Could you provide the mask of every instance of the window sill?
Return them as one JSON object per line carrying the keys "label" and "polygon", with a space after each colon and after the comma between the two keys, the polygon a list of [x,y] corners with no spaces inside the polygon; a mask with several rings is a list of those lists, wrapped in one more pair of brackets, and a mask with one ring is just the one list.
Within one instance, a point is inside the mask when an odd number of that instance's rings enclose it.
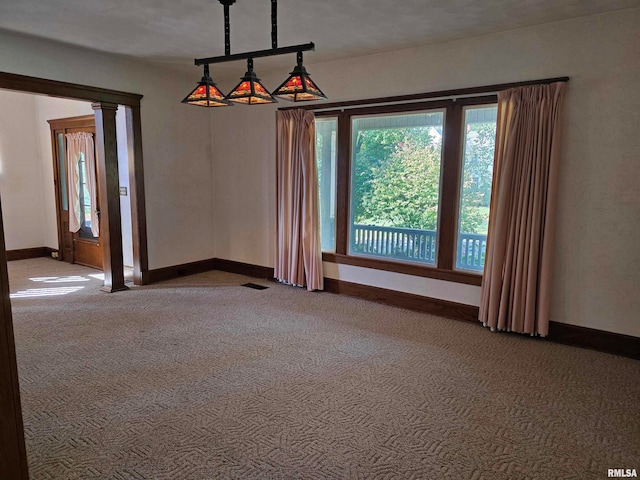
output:
{"label": "window sill", "polygon": [[322,257],[323,261],[330,263],[344,264],[405,274],[430,278],[464,284],[480,286],[482,281],[482,275],[478,274],[461,271],[445,270],[434,267],[404,263],[365,257],[360,257],[341,254],[323,252]]}

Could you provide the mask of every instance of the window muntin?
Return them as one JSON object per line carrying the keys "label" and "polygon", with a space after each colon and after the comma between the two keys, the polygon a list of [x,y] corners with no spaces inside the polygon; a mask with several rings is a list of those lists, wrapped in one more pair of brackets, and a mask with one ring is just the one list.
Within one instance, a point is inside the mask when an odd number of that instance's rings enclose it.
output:
{"label": "window muntin", "polygon": [[335,252],[336,238],[336,169],[337,147],[337,131],[338,121],[336,117],[316,118],[316,155],[318,175],[318,186],[320,194],[320,209],[321,241],[322,251]]}
{"label": "window muntin", "polygon": [[455,268],[482,272],[484,267],[491,193],[496,129],[497,105],[464,106],[463,113],[462,167],[460,183],[458,221],[456,245],[456,259]]}
{"label": "window muntin", "polygon": [[445,111],[441,110],[368,116],[354,116],[351,120],[352,143],[351,154],[351,203],[349,229],[349,254],[436,265],[437,232],[442,154],[442,140]]}

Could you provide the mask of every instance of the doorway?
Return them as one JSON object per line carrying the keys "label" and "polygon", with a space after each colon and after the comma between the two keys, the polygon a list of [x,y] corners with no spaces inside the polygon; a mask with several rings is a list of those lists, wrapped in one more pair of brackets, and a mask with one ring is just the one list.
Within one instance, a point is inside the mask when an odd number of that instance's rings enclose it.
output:
{"label": "doorway", "polygon": [[103,269],[103,257],[100,233],[100,190],[97,180],[99,176],[95,159],[95,116],[89,115],[77,117],[49,120],[52,139],[53,161],[59,253],[58,259],[70,263],[76,263],[101,270]]}
{"label": "doorway", "polygon": [[[95,119],[95,144],[98,169],[98,186],[103,195],[101,204],[104,281],[103,289],[116,292],[124,286],[120,213],[120,199],[118,179],[116,129],[115,114],[119,104],[125,106],[128,137],[131,212],[132,216],[134,273],[134,283],[140,285],[148,282],[148,269],[146,219],[144,196],[144,177],[142,163],[140,95],[75,84],[0,72],[0,88],[28,93],[80,100],[91,101]],[[7,267],[7,257],[4,239],[4,226],[0,214],[0,360],[0,444],[0,463],[3,473],[7,478],[27,480],[28,475],[13,331]]]}

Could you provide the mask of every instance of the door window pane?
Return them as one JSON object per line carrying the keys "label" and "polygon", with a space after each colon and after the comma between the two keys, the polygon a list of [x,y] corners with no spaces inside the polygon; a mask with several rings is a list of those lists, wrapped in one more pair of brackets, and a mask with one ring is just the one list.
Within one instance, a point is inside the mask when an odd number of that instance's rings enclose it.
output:
{"label": "door window pane", "polygon": [[436,260],[436,243],[439,207],[444,110],[430,110],[418,113],[353,117],[352,124],[351,218],[349,237],[349,253],[434,265]]}
{"label": "door window pane", "polygon": [[321,238],[322,251],[335,252],[335,227],[336,205],[336,153],[337,145],[336,141],[337,123],[337,118],[318,118],[316,121],[316,153],[320,198]]}
{"label": "door window pane", "polygon": [[91,198],[88,186],[88,176],[91,173],[87,171],[85,159],[85,154],[81,152],[78,164],[79,172],[79,189],[81,216],[81,227],[79,232],[80,238],[95,239],[91,229],[91,212],[93,207],[91,203]]}
{"label": "door window pane", "polygon": [[64,211],[68,211],[67,176],[66,171],[65,144],[64,133],[57,133],[57,147],[59,170],[60,194],[61,198],[62,210]]}
{"label": "door window pane", "polygon": [[491,194],[497,111],[497,105],[484,105],[480,107],[466,107],[464,111],[463,161],[460,197],[460,203],[456,260],[456,268],[483,272],[486,250],[486,244]]}

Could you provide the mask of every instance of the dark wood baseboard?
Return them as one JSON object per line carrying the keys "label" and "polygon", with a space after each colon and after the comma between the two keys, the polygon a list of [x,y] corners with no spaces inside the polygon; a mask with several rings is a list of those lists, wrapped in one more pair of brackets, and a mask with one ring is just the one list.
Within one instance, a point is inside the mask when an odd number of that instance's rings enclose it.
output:
{"label": "dark wood baseboard", "polygon": [[219,270],[239,274],[257,278],[270,279],[274,279],[274,269],[269,267],[260,266],[252,264],[216,258],[214,261],[215,270]]}
{"label": "dark wood baseboard", "polygon": [[[325,278],[325,291],[358,297],[389,305],[430,313],[449,318],[471,322],[481,325],[478,319],[479,307],[466,305],[402,292]],[[551,321],[549,327],[549,335],[544,340],[628,357],[640,360],[640,337],[626,335]]]}
{"label": "dark wood baseboard", "polygon": [[57,252],[58,251],[49,247],[36,247],[32,248],[9,250],[6,252],[7,256],[7,261],[11,261],[20,260],[43,257],[50,257],[53,252]]}
{"label": "dark wood baseboard", "polygon": [[183,264],[155,269],[149,270],[148,273],[147,283],[154,283],[188,275],[196,274],[214,270],[215,268],[216,259],[211,258],[204,260]]}
{"label": "dark wood baseboard", "polygon": [[[324,283],[326,292],[348,295],[402,308],[429,313],[452,319],[472,322],[480,326],[478,319],[478,307],[387,289],[333,279],[325,278]],[[640,360],[640,337],[626,335],[551,321],[548,335],[544,340],[628,357]],[[229,260],[215,258],[202,261],[162,268],[149,271],[149,283],[212,270],[219,270],[264,279],[274,279],[274,268],[267,267]]]}
{"label": "dark wood baseboard", "polygon": [[549,327],[549,334],[546,339],[553,342],[580,347],[632,358],[640,361],[640,337],[636,337],[627,335],[551,321]]}
{"label": "dark wood baseboard", "polygon": [[362,298],[384,304],[438,315],[443,317],[478,323],[478,307],[403,292],[333,279],[324,278],[325,291]]}

